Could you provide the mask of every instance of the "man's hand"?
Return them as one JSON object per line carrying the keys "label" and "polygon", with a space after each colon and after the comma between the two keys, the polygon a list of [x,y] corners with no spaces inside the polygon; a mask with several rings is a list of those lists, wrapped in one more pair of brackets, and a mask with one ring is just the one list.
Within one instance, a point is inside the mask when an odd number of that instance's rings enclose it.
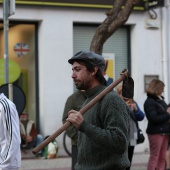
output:
{"label": "man's hand", "polygon": [[68,113],[68,118],[66,120],[70,122],[78,129],[80,125],[83,121],[84,120],[82,114],[79,112],[74,110],[70,110]]}
{"label": "man's hand", "polygon": [[170,114],[170,107],[168,107],[166,111]]}

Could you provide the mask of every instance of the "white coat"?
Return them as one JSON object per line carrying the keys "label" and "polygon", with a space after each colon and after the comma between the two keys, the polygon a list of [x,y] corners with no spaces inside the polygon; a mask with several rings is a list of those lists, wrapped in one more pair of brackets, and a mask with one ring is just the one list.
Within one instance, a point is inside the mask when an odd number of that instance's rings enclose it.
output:
{"label": "white coat", "polygon": [[8,99],[7,98],[2,92],[0,95],[0,170],[13,170],[18,169],[21,165],[21,155],[20,144],[21,142],[19,124],[19,117],[15,104]]}

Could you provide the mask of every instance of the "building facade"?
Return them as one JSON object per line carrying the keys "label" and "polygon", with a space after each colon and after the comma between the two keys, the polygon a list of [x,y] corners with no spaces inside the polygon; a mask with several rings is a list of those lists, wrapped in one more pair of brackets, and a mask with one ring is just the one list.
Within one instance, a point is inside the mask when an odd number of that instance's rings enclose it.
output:
{"label": "building facade", "polygon": [[[65,0],[65,5],[58,1],[47,1],[45,4],[45,1],[16,1],[16,7],[15,14],[9,17],[9,59],[16,61],[21,69],[21,74],[15,82],[23,88],[26,95],[26,103],[25,112],[28,112],[30,119],[35,120],[40,132],[45,136],[53,134],[56,130],[62,126],[62,118],[65,102],[68,96],[72,94],[75,89],[71,76],[72,69],[67,60],[75,53],[81,50],[89,50],[91,41],[97,27],[103,22],[106,17],[105,13],[111,6],[108,4],[99,4],[95,6],[91,4],[77,4],[76,0],[73,5]],[[140,7],[133,11],[125,25],[116,31],[106,42],[103,49],[103,55],[113,62],[110,67],[113,79],[116,79],[124,68],[128,68],[135,83],[135,90],[134,97],[143,111],[143,104],[146,98],[145,90],[151,79],[158,78],[166,83],[164,95],[167,103],[170,101],[170,85],[169,67],[170,63],[169,59],[170,55],[170,36],[169,32],[170,28],[170,19],[169,0],[162,6],[158,6],[152,10],[147,10]],[[1,59],[4,55],[3,52],[4,45],[3,44],[3,7],[1,4],[0,9],[0,24],[1,28],[0,33],[0,49]],[[63,148],[63,133],[57,139],[59,146],[59,155],[64,155],[66,154]],[[148,151],[148,142],[146,137],[146,142],[136,147],[136,152]],[[145,132],[147,121],[145,118],[140,124],[141,129]]]}

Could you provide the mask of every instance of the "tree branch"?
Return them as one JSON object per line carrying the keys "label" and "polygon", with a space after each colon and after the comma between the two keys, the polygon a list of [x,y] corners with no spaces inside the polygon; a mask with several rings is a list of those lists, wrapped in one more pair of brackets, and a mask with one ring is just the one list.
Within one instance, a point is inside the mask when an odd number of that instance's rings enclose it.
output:
{"label": "tree branch", "polygon": [[97,29],[93,38],[91,42],[90,50],[99,54],[102,54],[103,46],[106,40],[121,26],[127,21],[132,11],[134,6],[140,1],[138,0],[115,0],[113,6],[113,8],[106,13],[107,17],[103,22]]}

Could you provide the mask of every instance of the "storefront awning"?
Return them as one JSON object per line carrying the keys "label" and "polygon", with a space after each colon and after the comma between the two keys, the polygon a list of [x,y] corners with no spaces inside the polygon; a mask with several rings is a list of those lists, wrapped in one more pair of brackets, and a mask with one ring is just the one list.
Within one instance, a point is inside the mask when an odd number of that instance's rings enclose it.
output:
{"label": "storefront awning", "polygon": [[[114,2],[114,0],[16,0],[16,5],[31,5],[50,6],[54,6],[69,7],[94,8],[112,8],[112,6]],[[140,0],[138,4],[134,7],[134,10],[146,10],[151,8],[160,6],[164,6],[164,0]],[[0,3],[4,2],[2,1],[4,0],[0,0]]]}

